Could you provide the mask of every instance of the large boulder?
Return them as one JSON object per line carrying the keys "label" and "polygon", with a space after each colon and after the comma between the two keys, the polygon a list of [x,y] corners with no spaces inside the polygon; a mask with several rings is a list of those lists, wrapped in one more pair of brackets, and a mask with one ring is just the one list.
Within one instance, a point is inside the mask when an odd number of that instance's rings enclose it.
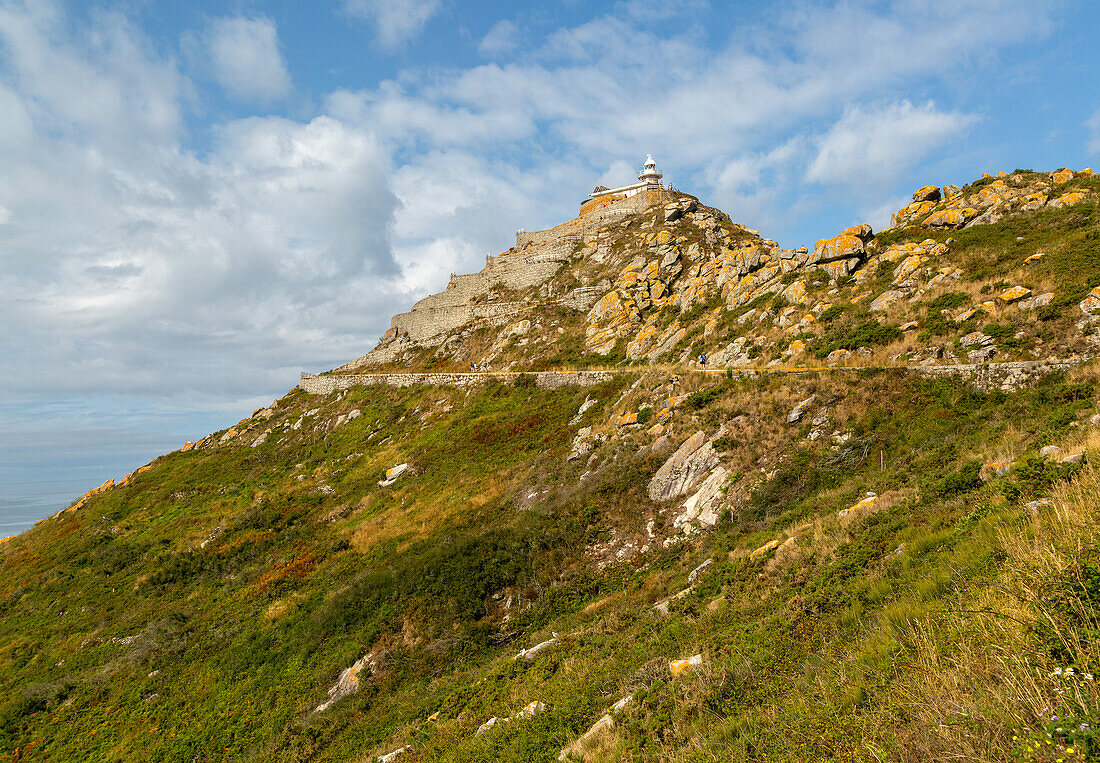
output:
{"label": "large boulder", "polygon": [[932,229],[949,229],[960,228],[979,214],[979,210],[969,207],[944,210],[934,213],[924,220],[923,226]]}
{"label": "large boulder", "polygon": [[871,237],[871,228],[867,225],[849,227],[838,236],[833,238],[820,240],[815,243],[814,250],[807,264],[818,264],[863,257],[866,250],[866,240]]}
{"label": "large boulder", "polygon": [[712,527],[718,523],[722,501],[725,496],[724,489],[729,480],[730,474],[723,466],[717,466],[699,488],[682,506],[682,512],[673,519],[673,526],[689,535],[699,526]]}
{"label": "large boulder", "polygon": [[936,186],[930,185],[921,188],[914,192],[913,197],[913,202],[919,202],[938,201],[941,197],[940,189]]}
{"label": "large boulder", "polygon": [[720,460],[705,432],[699,431],[687,439],[658,470],[648,485],[647,492],[652,501],[665,501],[687,494]]}

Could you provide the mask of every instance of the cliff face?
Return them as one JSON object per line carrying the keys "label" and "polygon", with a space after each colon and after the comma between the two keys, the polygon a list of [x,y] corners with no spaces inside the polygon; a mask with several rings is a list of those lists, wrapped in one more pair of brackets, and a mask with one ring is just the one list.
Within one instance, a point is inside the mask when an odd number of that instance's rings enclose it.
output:
{"label": "cliff face", "polygon": [[554,229],[520,235],[515,247],[394,319],[392,333],[368,355],[303,384],[250,416],[93,491],[25,534],[0,543],[0,747],[10,759],[519,761],[586,760],[858,760],[1019,759],[1039,746],[1068,761],[1100,755],[1092,731],[1100,700],[1094,681],[1100,478],[1089,462],[1100,456],[1100,376],[1090,361],[1100,320],[1100,183],[1089,174],[1064,172],[984,178],[962,189],[923,187],[886,232],[858,224],[806,247],[788,251],[684,194],[602,205]]}

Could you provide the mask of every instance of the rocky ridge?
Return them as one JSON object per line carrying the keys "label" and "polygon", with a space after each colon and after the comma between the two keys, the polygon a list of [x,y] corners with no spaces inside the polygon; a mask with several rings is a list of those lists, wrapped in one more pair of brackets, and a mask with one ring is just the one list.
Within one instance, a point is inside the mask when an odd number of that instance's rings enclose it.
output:
{"label": "rocky ridge", "polygon": [[[506,252],[468,283],[460,275],[445,292],[422,300],[411,313],[427,320],[441,309],[455,311],[435,327],[403,333],[401,318],[374,351],[336,370],[337,374],[355,371],[499,369],[514,370],[613,363],[693,363],[704,354],[710,366],[751,367],[770,364],[853,363],[861,356],[894,363],[1023,360],[1090,352],[1092,331],[1079,328],[1077,337],[1015,337],[1007,344],[994,341],[978,347],[956,341],[985,322],[1017,321],[1017,314],[1038,311],[1063,297],[1039,250],[1026,250],[1006,273],[990,278],[972,268],[973,230],[1007,219],[1095,205],[1099,184],[1091,171],[1021,172],[985,177],[963,188],[927,186],[913,193],[914,202],[894,215],[892,227],[876,234],[866,223],[791,251],[683,193],[587,221],[584,216],[538,234],[523,248]],[[963,331],[948,343],[927,341],[954,334],[943,330],[940,313],[954,305],[921,315],[925,307],[947,292],[960,308],[947,317]],[[1090,328],[1100,307],[1099,288],[1077,300]],[[494,271],[527,271],[523,279],[495,281]],[[862,322],[862,331],[838,337],[838,325]],[[894,344],[897,349],[883,354],[878,348]],[[420,308],[427,303],[450,307]]]}

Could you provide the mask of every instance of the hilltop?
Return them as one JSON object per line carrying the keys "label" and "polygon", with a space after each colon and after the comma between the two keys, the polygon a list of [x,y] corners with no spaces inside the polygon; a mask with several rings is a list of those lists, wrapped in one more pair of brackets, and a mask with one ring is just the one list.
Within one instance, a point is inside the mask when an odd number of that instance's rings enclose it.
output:
{"label": "hilltop", "polygon": [[8,759],[512,761],[895,760],[1089,760],[1100,756],[1096,651],[1100,565],[1100,476],[1092,465],[1100,439],[1100,377],[1093,363],[1100,320],[1100,180],[1090,172],[1017,170],[958,187],[921,187],[885,232],[858,224],[791,251],[688,194],[660,189],[584,204],[578,217],[550,230],[518,234],[515,246],[400,315],[374,350],[299,386],[236,424],[155,460],[0,546],[0,746]]}

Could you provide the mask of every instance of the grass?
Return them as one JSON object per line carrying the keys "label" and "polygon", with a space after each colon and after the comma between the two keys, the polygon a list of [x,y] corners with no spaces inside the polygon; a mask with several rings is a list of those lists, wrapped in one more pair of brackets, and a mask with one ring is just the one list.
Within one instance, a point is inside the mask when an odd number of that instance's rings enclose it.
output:
{"label": "grass", "polygon": [[[1092,733],[1100,697],[1083,675],[1097,670],[1100,474],[1093,465],[1100,438],[1085,422],[1100,402],[1095,368],[1047,376],[1029,388],[1007,392],[869,367],[833,374],[711,375],[668,364],[633,368],[594,388],[538,391],[527,376],[475,389],[362,387],[318,399],[296,391],[279,401],[272,419],[246,419],[227,443],[162,457],[133,480],[0,546],[0,748],[8,759],[129,759],[364,760],[410,743],[409,761],[549,761],[627,693],[635,697],[588,753],[589,761],[1087,760],[1100,756]],[[869,284],[813,285],[814,294],[833,302],[806,336],[814,353],[874,346],[868,367],[920,344],[894,327],[908,314],[944,343],[980,327],[1008,351],[1077,347],[1075,300],[1100,280],[1094,204],[959,231],[945,261],[962,267],[963,278],[894,308],[881,321],[861,308],[893,272],[884,267]],[[645,427],[618,427],[616,414],[631,409],[647,420],[663,399],[682,397],[666,429],[672,446],[699,430],[721,434],[729,503],[716,529],[664,546],[678,504],[653,505],[645,487],[665,459]],[[623,371],[623,342],[609,358],[587,355],[581,316],[554,308],[540,312],[531,345],[508,344],[493,365],[527,372],[544,364]],[[958,327],[943,316],[990,298],[999,282],[1057,291],[1050,317],[1007,308]],[[776,304],[769,295],[720,317],[719,332],[744,331],[764,358],[785,338],[770,324],[731,322],[750,308]],[[358,692],[315,714],[340,672],[369,652],[377,659]],[[470,357],[437,357],[430,347],[392,367],[466,370]],[[474,733],[489,717],[513,715],[534,699],[546,703],[546,713]],[[583,460],[564,460],[581,424],[603,438]],[[707,558],[714,561],[664,616],[652,606],[687,588],[687,574]],[[1084,465],[1063,465],[1037,455],[1052,442],[1084,457]],[[700,653],[702,669],[673,679],[668,663]],[[487,350],[498,336],[487,327],[469,337],[468,352]],[[802,420],[788,426],[785,413],[812,394],[816,400]],[[530,661],[514,655],[558,632],[557,641]],[[393,485],[380,487],[385,470],[402,462],[412,468]],[[758,559],[749,554],[771,540],[791,542]],[[598,403],[576,426],[569,423],[586,398]],[[878,239],[899,242],[925,233],[901,230]],[[700,328],[708,314],[698,305],[685,311]],[[631,259],[637,251],[619,241],[614,256]],[[1048,253],[1038,265],[1021,265],[1039,247]],[[983,466],[993,461],[1013,464],[1004,476]],[[337,417],[354,409],[361,415],[337,427]],[[692,334],[683,347],[711,346]]]}
{"label": "grass", "polygon": [[[974,479],[971,453],[1001,433],[1022,458],[1033,444],[1066,437],[1095,399],[1093,377],[1051,378],[1025,393],[980,395],[955,382],[874,373],[857,377],[722,379],[704,377],[673,423],[688,432],[697,419],[777,423],[729,432],[730,462],[743,478],[743,507],[697,547],[652,552],[645,566],[591,567],[586,550],[615,531],[644,537],[646,516],[656,516],[643,487],[661,461],[613,441],[600,450],[596,481],[581,484],[562,458],[572,431],[564,424],[587,395],[611,404],[625,389],[621,380],[594,389],[544,392],[509,383],[475,391],[368,388],[322,401],[314,429],[281,431],[255,450],[245,442],[164,458],[128,486],[3,547],[4,749],[46,750],[46,756],[155,757],[230,755],[234,757],[356,759],[412,742],[421,760],[549,760],[625,693],[636,697],[600,748],[606,760],[850,757],[864,739],[882,751],[933,748],[897,737],[910,667],[932,630],[921,624],[959,596],[975,594],[1007,568],[991,540],[1024,499],[1082,478],[1022,464],[1014,475],[986,483]],[[813,391],[854,439],[838,450],[809,443],[791,450],[803,433],[774,415]],[[370,649],[383,656],[381,672],[322,716],[309,714],[341,670]],[[708,556],[717,560],[666,619],[650,605],[683,587],[686,572]],[[472,736],[486,718],[511,714],[535,698],[548,704],[546,714]],[[318,403],[295,392],[265,426],[295,420]],[[670,679],[668,660],[703,653],[705,669],[685,679]],[[883,496],[881,507],[849,519],[836,516],[869,488]],[[386,491],[375,484],[385,468],[408,457],[414,473]],[[533,661],[511,659],[517,650],[549,637],[551,629],[568,635]],[[749,560],[747,552],[776,536],[798,541],[773,559]],[[526,510],[515,499],[523,485],[551,488],[549,496]],[[362,416],[328,432],[324,422],[354,406]],[[770,477],[753,481],[761,463],[774,464]],[[197,548],[215,525],[223,529],[205,548]],[[505,622],[498,595],[514,601]]]}

